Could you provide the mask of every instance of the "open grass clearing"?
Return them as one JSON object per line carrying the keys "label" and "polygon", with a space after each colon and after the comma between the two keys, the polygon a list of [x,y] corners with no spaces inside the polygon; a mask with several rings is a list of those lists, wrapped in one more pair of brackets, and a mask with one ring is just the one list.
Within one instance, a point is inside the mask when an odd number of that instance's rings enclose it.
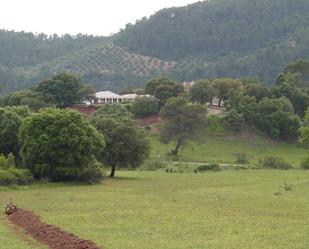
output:
{"label": "open grass clearing", "polygon": [[[108,179],[103,184],[90,186],[58,184],[36,184],[27,189],[0,191],[0,202],[3,203],[11,198],[22,207],[33,211],[40,215],[45,222],[53,224],[80,236],[94,241],[99,245],[107,249],[131,248],[142,249],[168,249],[243,248],[285,248],[309,248],[308,234],[309,230],[309,172],[300,170],[283,171],[275,170],[241,170],[215,173],[195,174],[169,174],[162,172],[121,171],[117,172],[118,178],[112,180]],[[27,249],[36,247],[22,247],[24,242],[14,235],[1,214],[0,219],[0,235],[2,245],[12,245],[8,247],[0,247],[11,249],[23,248]],[[285,182],[293,186],[291,191],[285,191],[283,187]]]}

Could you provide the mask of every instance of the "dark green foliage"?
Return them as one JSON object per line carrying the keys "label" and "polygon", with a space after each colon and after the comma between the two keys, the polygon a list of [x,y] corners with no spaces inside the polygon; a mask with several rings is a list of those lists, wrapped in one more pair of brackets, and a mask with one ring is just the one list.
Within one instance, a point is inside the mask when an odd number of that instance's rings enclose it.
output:
{"label": "dark green foliage", "polygon": [[105,145],[103,137],[96,130],[80,113],[70,110],[46,109],[32,115],[24,120],[20,130],[21,154],[24,166],[30,170],[36,178],[47,177],[52,181],[65,180],[78,180],[93,162],[95,157],[103,150]]}
{"label": "dark green foliage", "polygon": [[33,177],[30,171],[26,169],[8,168],[10,169],[4,170],[0,169],[0,186],[17,185],[27,185],[32,183],[33,179]]}
{"label": "dark green foliage", "polygon": [[31,109],[36,111],[42,108],[47,107],[52,105],[47,103],[46,102],[42,94],[33,90],[23,90],[21,91],[14,92],[4,97],[2,103],[3,106],[27,106]]}
{"label": "dark green foliage", "polygon": [[0,108],[0,153],[7,155],[13,153],[16,158],[19,158],[19,149],[18,134],[21,123],[24,118],[30,115],[29,108],[22,106],[18,107],[12,107]]}
{"label": "dark green foliage", "polygon": [[256,117],[258,109],[258,104],[256,101],[255,97],[246,96],[240,93],[236,93],[231,96],[228,100],[225,105],[228,111],[232,110],[236,110],[239,114],[242,114],[245,120],[252,123],[256,120]]}
{"label": "dark green foliage", "polygon": [[230,93],[234,91],[235,92],[236,92],[240,91],[243,85],[241,81],[236,79],[226,78],[220,78],[212,81],[213,86],[216,91],[216,94],[219,99],[219,107],[221,106],[221,102],[228,99]]}
{"label": "dark green foliage", "polygon": [[298,84],[298,76],[289,72],[286,74],[284,74],[277,78],[276,83],[277,86],[274,87],[273,90],[274,95],[279,96],[277,97],[283,96],[287,97],[291,102],[295,108],[295,112],[302,117],[309,106],[309,95],[302,89],[297,86]]}
{"label": "dark green foliage", "polygon": [[[36,87],[36,91],[42,94],[45,99],[49,103],[55,104],[57,107],[62,108],[70,107],[75,103],[88,96],[90,91],[83,91],[85,87],[81,84],[81,80],[77,77],[73,75],[65,73],[55,75],[51,80],[46,80],[42,82]],[[80,95],[84,93],[84,96]]]}
{"label": "dark green foliage", "polygon": [[297,86],[301,87],[305,87],[308,88],[309,86],[309,60],[299,60],[289,64],[284,68],[283,73],[280,77],[284,77],[290,73],[291,73],[297,76],[297,83],[296,81]]}
{"label": "dark green foliage", "polygon": [[288,163],[286,162],[282,159],[278,157],[272,156],[267,156],[269,157],[265,157],[262,163],[262,166],[265,168],[276,169],[287,170],[292,168],[292,166]]}
{"label": "dark green foliage", "polygon": [[265,97],[269,97],[270,93],[268,88],[264,85],[260,83],[250,83],[245,85],[245,95],[252,96],[250,97],[255,97],[255,98],[258,102],[262,100]]}
{"label": "dark green foliage", "polygon": [[234,109],[231,109],[225,116],[223,120],[223,126],[236,132],[237,132],[241,131],[244,121],[244,119],[243,114],[242,114],[238,112]]}
{"label": "dark green foliage", "polygon": [[218,164],[206,164],[208,165],[203,165],[199,166],[196,170],[198,172],[213,171],[217,172],[222,170]]}
{"label": "dark green foliage", "polygon": [[169,98],[176,97],[183,93],[183,86],[180,84],[168,78],[154,78],[146,82],[145,91],[148,94],[150,94],[154,96],[159,102],[159,106],[162,107],[166,102]]}
{"label": "dark green foliage", "polygon": [[204,106],[197,104],[189,104],[186,99],[182,97],[172,98],[168,99],[166,105],[160,110],[160,115],[165,121],[161,128],[160,134],[160,138],[163,143],[168,143],[172,140],[176,140],[176,146],[172,153],[173,155],[177,155],[180,148],[188,137],[192,137],[196,133],[199,128],[203,127],[207,123],[205,122],[206,116],[206,109]]}
{"label": "dark green foliage", "polygon": [[[263,0],[259,1],[247,0],[222,0],[218,1],[202,1],[185,7],[164,9],[149,17],[141,19],[134,25],[129,24],[116,38],[116,44],[127,47],[134,52],[169,60],[180,60],[173,73],[179,79],[186,80],[210,77],[222,77],[229,76],[238,77],[251,75],[263,81],[272,82],[274,77],[284,66],[288,62],[294,59],[305,58],[309,57],[308,43],[309,39],[308,20],[309,4],[307,0]],[[188,59],[183,63],[179,63],[185,59]]]}
{"label": "dark green foliage", "polygon": [[94,184],[100,182],[103,178],[103,165],[96,161],[95,161],[91,164],[85,169],[80,177],[80,180],[87,183],[92,184]]}
{"label": "dark green foliage", "polygon": [[135,117],[138,118],[143,118],[149,116],[153,114],[157,114],[159,109],[158,102],[157,100],[151,97],[138,97],[134,102],[131,110]]}
{"label": "dark green foliage", "polygon": [[106,116],[110,116],[114,118],[127,118],[131,119],[132,117],[132,113],[127,110],[126,105],[120,104],[122,105],[116,104],[111,104],[107,105],[103,105],[92,115],[95,117],[102,116],[102,115]]}
{"label": "dark green foliage", "polygon": [[212,100],[215,95],[215,89],[214,89],[212,84],[211,81],[207,80],[199,80],[193,85],[189,93],[190,100],[193,102],[196,102],[200,104],[204,104],[212,102]]}
{"label": "dark green foliage", "polygon": [[256,118],[255,124],[262,130],[274,137],[291,138],[296,137],[298,133],[298,130],[300,126],[300,118],[293,114],[293,107],[286,97],[282,97],[278,99],[270,99],[266,98],[262,100],[259,104],[258,109],[258,114]]}
{"label": "dark green foliage", "polygon": [[121,105],[107,105],[100,108],[94,115],[91,121],[98,131],[104,135],[106,144],[105,149],[100,153],[100,158],[104,164],[111,167],[111,172],[110,176],[114,178],[116,167],[125,167],[136,168],[142,164],[148,157],[150,149],[149,141],[146,140],[146,136],[142,128],[141,128],[132,120],[129,112],[124,109]]}
{"label": "dark green foliage", "polygon": [[31,183],[33,179],[32,175],[30,171],[25,169],[17,169],[16,166],[15,161],[15,157],[11,154],[10,154],[6,157],[0,154],[0,186],[17,185],[24,185],[29,184]]}

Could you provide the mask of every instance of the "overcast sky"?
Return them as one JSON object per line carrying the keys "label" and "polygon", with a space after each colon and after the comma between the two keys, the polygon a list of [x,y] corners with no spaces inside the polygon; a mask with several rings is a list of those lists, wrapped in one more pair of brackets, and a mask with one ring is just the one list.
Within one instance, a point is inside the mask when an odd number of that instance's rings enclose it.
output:
{"label": "overcast sky", "polygon": [[50,34],[56,33],[61,34],[67,33],[74,34],[81,33],[101,35],[109,35],[117,32],[128,23],[134,23],[136,19],[140,19],[144,16],[148,16],[161,9],[166,7],[179,6],[183,6],[199,0],[1,0],[0,19],[0,28],[19,31],[43,32]]}

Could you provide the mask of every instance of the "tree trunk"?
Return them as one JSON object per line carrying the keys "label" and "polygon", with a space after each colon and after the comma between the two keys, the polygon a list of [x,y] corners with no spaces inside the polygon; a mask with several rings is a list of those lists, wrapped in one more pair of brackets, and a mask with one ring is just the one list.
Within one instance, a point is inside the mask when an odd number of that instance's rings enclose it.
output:
{"label": "tree trunk", "polygon": [[111,168],[111,170],[110,177],[113,178],[115,174],[116,169],[116,165],[112,165]]}
{"label": "tree trunk", "polygon": [[219,107],[221,107],[222,98],[220,98],[219,101]]}
{"label": "tree trunk", "polygon": [[178,155],[179,148],[181,147],[182,143],[183,140],[181,139],[180,138],[177,142],[176,146],[174,150],[172,152],[174,155]]}

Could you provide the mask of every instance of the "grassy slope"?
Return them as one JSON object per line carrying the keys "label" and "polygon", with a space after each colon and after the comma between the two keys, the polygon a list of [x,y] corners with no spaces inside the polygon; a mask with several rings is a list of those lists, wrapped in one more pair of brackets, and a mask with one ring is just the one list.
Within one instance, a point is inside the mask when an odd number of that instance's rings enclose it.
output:
{"label": "grassy slope", "polygon": [[[237,154],[242,153],[247,154],[250,164],[255,164],[266,156],[270,156],[271,155],[280,157],[289,162],[296,168],[298,168],[301,161],[307,156],[309,149],[302,147],[296,143],[283,142],[275,141],[257,131],[247,126],[242,133],[238,134],[232,133],[227,131],[221,126],[218,118],[213,117],[210,122],[208,129],[202,131],[198,134],[197,139],[189,141],[184,145],[179,155],[179,161],[190,162],[205,162],[228,163],[235,163]],[[150,134],[149,139],[152,145],[151,158],[157,158],[159,153],[161,159],[165,157],[166,151],[171,151],[174,147],[174,143],[169,144],[167,147],[159,142],[159,136],[155,134]]]}
{"label": "grassy slope", "polygon": [[[42,216],[45,221],[59,226],[64,229],[93,240],[106,249],[155,249],[160,248],[169,249],[242,248],[268,249],[309,248],[309,208],[309,194],[307,190],[309,186],[309,172],[299,171],[232,171],[216,173],[198,174],[167,174],[163,172],[118,172],[119,179],[105,181],[102,185],[90,186],[74,186],[54,185],[34,186],[27,190],[1,192],[0,199],[1,203],[11,197],[23,207],[33,210]],[[17,241],[12,235],[6,237],[9,231],[4,230],[3,218],[0,214],[0,225],[1,243],[10,247],[0,247],[9,249],[26,248],[12,243]],[[293,190],[287,192],[280,188],[285,181],[293,185]],[[281,195],[273,195],[280,190]]]}

